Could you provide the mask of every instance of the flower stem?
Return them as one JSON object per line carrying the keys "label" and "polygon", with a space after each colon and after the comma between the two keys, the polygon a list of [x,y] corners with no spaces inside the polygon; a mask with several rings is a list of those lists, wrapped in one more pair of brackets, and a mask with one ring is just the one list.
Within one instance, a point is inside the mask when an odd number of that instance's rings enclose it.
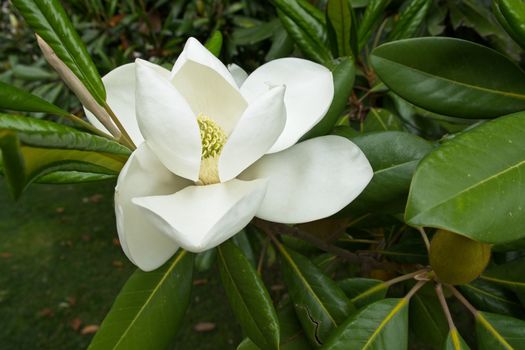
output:
{"label": "flower stem", "polygon": [[133,142],[131,138],[115,114],[107,103],[105,103],[103,107],[109,115],[114,124],[115,124],[121,133],[121,136],[119,140],[120,141],[126,146],[130,148],[131,150],[135,150],[137,148],[135,144]]}

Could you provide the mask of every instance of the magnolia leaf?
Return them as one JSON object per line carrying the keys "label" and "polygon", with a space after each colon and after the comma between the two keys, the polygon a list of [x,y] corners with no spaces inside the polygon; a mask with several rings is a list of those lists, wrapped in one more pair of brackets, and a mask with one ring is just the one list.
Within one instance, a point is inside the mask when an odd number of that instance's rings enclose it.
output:
{"label": "magnolia leaf", "polygon": [[73,26],[67,14],[61,5],[59,0],[12,0],[13,4],[24,18],[32,29],[50,46],[59,58],[63,61],[86,87],[98,103],[104,105],[106,97],[105,89],[99,74],[85,46]]}
{"label": "magnolia leaf", "polygon": [[433,286],[426,285],[410,299],[409,322],[410,328],[420,344],[430,344],[441,345],[445,343],[449,327],[441,305],[437,297]]}
{"label": "magnolia leaf", "polygon": [[364,278],[348,278],[338,282],[339,287],[341,288],[355,306],[357,308],[361,308],[379,300],[384,299],[389,287],[387,284],[380,280]]}
{"label": "magnolia leaf", "polygon": [[403,131],[403,124],[399,117],[390,111],[386,109],[378,108],[371,108],[364,121],[361,127],[361,132],[366,133],[370,132],[383,131]]}
{"label": "magnolia leaf", "polygon": [[492,265],[482,274],[481,279],[501,286],[509,289],[516,293],[522,304],[525,306],[525,275],[523,272],[525,269],[525,258],[520,259],[499,265]]}
{"label": "magnolia leaf", "polygon": [[205,46],[208,50],[216,56],[219,57],[222,49],[223,41],[223,37],[222,33],[218,30],[217,30],[212,33],[212,34],[207,41],[206,40]]}
{"label": "magnolia leaf", "polygon": [[[277,312],[280,326],[280,350],[307,350],[312,349],[306,339],[299,323],[293,307],[290,303]],[[247,337],[237,348],[237,350],[265,350],[258,347]]]}
{"label": "magnolia leaf", "polygon": [[358,43],[359,52],[365,46],[369,39],[375,26],[376,26],[379,20],[384,16],[385,10],[391,0],[370,0],[367,6],[364,14],[359,24],[358,31],[358,38],[359,44]]}
{"label": "magnolia leaf", "polygon": [[504,288],[503,286],[491,283],[482,279],[478,279],[468,284],[458,286],[463,295],[479,310],[511,316],[518,317],[524,317],[524,312],[523,307],[512,292]]}
{"label": "magnolia leaf", "polygon": [[350,301],[336,283],[328,277],[318,268],[304,256],[286,248],[280,243],[278,247],[281,253],[284,278],[298,317],[306,336],[312,345],[319,346],[325,342],[330,332],[343,322],[355,309]]}
{"label": "magnolia leaf", "polygon": [[382,81],[397,94],[410,102],[427,110],[441,114],[466,118],[491,118],[519,111],[525,109],[525,73],[505,56],[493,50],[472,42],[458,39],[439,37],[400,40],[385,44],[375,49],[371,57],[371,62]]}
{"label": "magnolia leaf", "polygon": [[404,132],[394,131],[388,131],[361,135],[350,139],[364,152],[374,171],[374,176],[365,190],[359,195],[357,199],[344,209],[344,212],[353,213],[359,213],[385,209],[387,205],[394,207],[393,211],[402,212],[404,208],[413,174],[421,158],[431,151],[433,147],[429,142],[415,135]]}
{"label": "magnolia leaf", "polygon": [[269,294],[255,269],[237,246],[231,242],[226,242],[218,247],[218,258],[222,282],[227,294],[232,308],[241,326],[250,339],[258,346],[263,349],[279,349],[280,336],[279,331],[279,322]]}
{"label": "magnolia leaf", "polygon": [[476,316],[476,331],[479,350],[497,350],[502,349],[506,350],[521,349],[525,349],[525,321],[510,317],[501,315],[484,312],[478,312]]}
{"label": "magnolia leaf", "polygon": [[353,55],[352,50],[350,45],[351,39],[350,37],[352,29],[352,15],[350,5],[348,0],[328,0],[326,7],[326,18],[328,33],[328,37],[335,57],[349,56]]}
{"label": "magnolia leaf", "polygon": [[158,269],[152,272],[145,272],[138,270],[131,276],[116,299],[112,307],[92,341],[88,349],[93,350],[126,349],[124,350],[145,349],[166,349],[173,340],[180,325],[189,303],[192,285],[193,255],[181,250],[175,257]]}
{"label": "magnolia leaf", "polygon": [[446,340],[444,350],[470,350],[470,348],[466,343],[458,332],[457,329],[452,329],[449,333]]}
{"label": "magnolia leaf", "polygon": [[16,111],[33,112],[41,112],[64,117],[69,115],[69,113],[51,103],[44,100],[39,97],[13,86],[0,82],[0,109],[4,109]]}
{"label": "magnolia leaf", "polygon": [[355,79],[355,67],[353,59],[349,57],[346,57],[339,61],[332,70],[334,85],[334,96],[331,105],[329,109],[321,121],[320,121],[308,132],[300,140],[305,140],[311,138],[328,134],[331,131],[343,112],[347,107],[348,99],[352,92]]}
{"label": "magnolia leaf", "polygon": [[410,38],[414,36],[418,30],[425,18],[432,2],[431,0],[412,0],[410,3],[399,16],[399,19],[395,23],[388,37],[389,41],[393,41],[403,39]]}
{"label": "magnolia leaf", "polygon": [[322,348],[324,350],[355,350],[362,349],[391,350],[406,350],[408,346],[408,301],[405,297],[401,299],[387,299],[381,300],[367,306],[363,309],[350,317],[330,335],[330,338]]}
{"label": "magnolia leaf", "polygon": [[441,228],[455,232],[485,243],[503,243],[525,237],[525,216],[522,212],[525,208],[525,197],[521,195],[525,186],[525,111],[493,120],[463,133],[446,142],[440,147],[432,152],[421,161],[413,177],[404,218],[409,225]]}

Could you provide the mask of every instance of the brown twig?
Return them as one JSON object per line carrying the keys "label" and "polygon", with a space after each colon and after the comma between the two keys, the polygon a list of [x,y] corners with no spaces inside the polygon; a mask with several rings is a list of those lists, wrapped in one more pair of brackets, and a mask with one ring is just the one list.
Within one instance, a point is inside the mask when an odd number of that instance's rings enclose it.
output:
{"label": "brown twig", "polygon": [[444,313],[446,317],[449,327],[449,328],[452,332],[456,328],[451,314],[449,309],[443,292],[442,285],[441,283],[438,283],[435,288],[436,292]]}

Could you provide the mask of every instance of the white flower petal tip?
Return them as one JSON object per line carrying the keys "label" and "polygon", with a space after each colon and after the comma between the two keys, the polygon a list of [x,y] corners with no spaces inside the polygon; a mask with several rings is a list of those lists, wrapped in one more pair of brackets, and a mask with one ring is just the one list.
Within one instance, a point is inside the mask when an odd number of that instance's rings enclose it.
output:
{"label": "white flower petal tip", "polygon": [[145,271],[151,271],[161,266],[176,252],[179,247],[175,242],[160,231],[144,217],[144,213],[131,202],[133,197],[138,196],[160,195],[173,193],[191,184],[191,182],[176,176],[166,169],[144,142],[137,149],[131,156],[122,170],[118,179],[115,194],[115,209],[118,233],[121,246],[126,255],[136,266]]}
{"label": "white flower petal tip", "polygon": [[222,243],[234,235],[247,225],[254,216],[264,197],[266,189],[266,180],[247,181],[233,180],[228,182],[214,185],[202,186],[190,186],[172,195],[135,198],[133,203],[147,214],[148,220],[184,249],[196,253],[210,249]]}
{"label": "white flower petal tip", "polygon": [[287,112],[287,121],[283,133],[269,151],[269,154],[283,150],[295,144],[299,139],[322,119],[330,107],[334,93],[333,77],[331,72],[323,66],[303,59],[293,58],[283,58],[266,63],[251,73],[241,87],[241,92],[249,103],[265,92],[270,87],[276,85],[286,85],[285,103]]}
{"label": "white flower petal tip", "polygon": [[286,122],[286,109],[284,104],[285,86],[278,86],[271,89],[250,104],[244,112],[235,128],[229,138],[221,153],[218,165],[219,177],[222,182],[231,180],[265,154],[275,142],[284,129]]}
{"label": "white flower petal tip", "polygon": [[278,153],[266,155],[242,173],[239,178],[245,180],[260,178],[268,178],[268,186],[264,200],[255,216],[270,221],[285,223],[301,223],[316,220],[330,216],[341,210],[358,196],[364,189],[370,181],[373,175],[372,167],[363,153],[357,146],[347,139],[337,136],[324,136],[302,142],[288,149]]}
{"label": "white flower petal tip", "polygon": [[137,59],[136,64],[137,83],[136,88],[136,109],[138,124],[147,144],[164,165],[175,174],[194,181],[198,180],[201,155],[201,142],[200,133],[196,117],[191,108],[186,101],[168,79],[162,74],[150,63]]}
{"label": "white flower petal tip", "polygon": [[244,69],[243,69],[239,66],[235,64],[229,64],[227,68],[229,68],[228,69],[232,75],[238,87],[241,87],[245,80],[247,79],[248,75]]}
{"label": "white flower petal tip", "polygon": [[209,67],[220,75],[232,86],[237,89],[237,85],[232,75],[223,63],[200,43],[197,39],[191,37],[187,40],[182,52],[179,56],[174,65],[171,72],[171,78],[173,79],[179,71],[189,60],[199,64]]}

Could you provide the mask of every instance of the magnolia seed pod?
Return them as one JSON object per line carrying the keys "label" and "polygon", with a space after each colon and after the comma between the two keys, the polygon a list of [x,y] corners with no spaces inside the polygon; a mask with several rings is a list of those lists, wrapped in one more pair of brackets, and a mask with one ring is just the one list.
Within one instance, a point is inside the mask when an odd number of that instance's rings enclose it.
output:
{"label": "magnolia seed pod", "polygon": [[431,241],[429,255],[430,264],[438,279],[444,283],[455,285],[467,284],[479,276],[486,267],[490,259],[491,251],[491,245],[478,242],[464,236],[445,230],[438,230]]}

